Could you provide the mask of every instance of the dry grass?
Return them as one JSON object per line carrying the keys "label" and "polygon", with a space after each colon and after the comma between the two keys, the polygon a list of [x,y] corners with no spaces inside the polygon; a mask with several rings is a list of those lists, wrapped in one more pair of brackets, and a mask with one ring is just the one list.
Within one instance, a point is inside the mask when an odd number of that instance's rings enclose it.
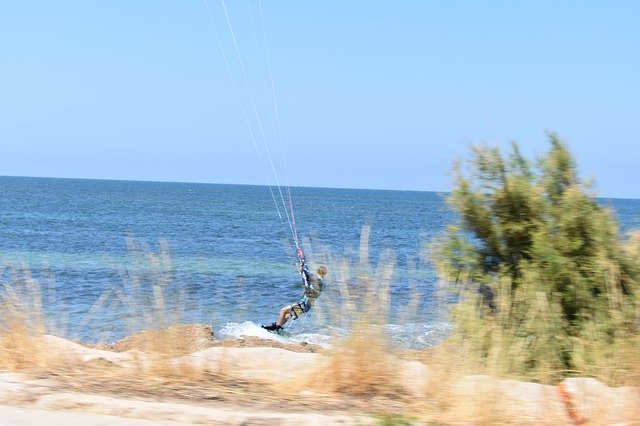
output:
{"label": "dry grass", "polygon": [[[511,384],[498,380],[505,370],[502,363],[509,362],[518,351],[509,341],[480,321],[470,330],[490,336],[485,352],[494,353],[493,364],[480,357],[474,340],[466,339],[463,333],[434,348],[411,352],[395,346],[386,326],[390,321],[390,290],[394,277],[395,263],[392,255],[382,255],[376,267],[370,266],[365,229],[359,258],[353,261],[317,254],[331,260],[332,287],[338,289],[338,296],[326,302],[316,316],[324,321],[338,320],[349,332],[334,337],[331,349],[322,351],[319,365],[301,372],[295,380],[268,383],[263,380],[240,380],[230,361],[221,358],[217,368],[201,368],[192,364],[175,362],[177,358],[215,345],[210,328],[199,325],[171,326],[177,316],[166,304],[167,255],[149,256],[160,277],[155,283],[148,274],[144,279],[131,278],[116,298],[131,308],[128,318],[137,318],[131,329],[144,329],[112,345],[99,345],[98,348],[122,352],[136,350],[141,352],[135,369],[125,368],[103,360],[82,364],[52,347],[44,337],[48,331],[40,288],[27,271],[12,271],[12,282],[3,281],[0,308],[0,368],[12,371],[28,371],[53,374],[70,389],[86,392],[109,392],[128,395],[142,395],[205,402],[209,399],[239,399],[258,394],[257,400],[297,401],[304,410],[315,411],[327,406],[356,409],[376,414],[379,424],[410,424],[414,423],[494,425],[499,424],[566,424],[567,418],[558,407],[557,394],[547,392],[538,398],[539,412],[529,412],[515,399]],[[603,359],[616,360],[614,365],[601,364],[608,377],[615,378],[615,384],[640,385],[637,361],[640,357],[640,340],[625,340]],[[428,366],[429,374],[408,386],[401,362],[416,360]],[[637,401],[629,400],[618,408],[629,419],[639,418],[640,410]],[[596,414],[607,410],[605,406],[593,411],[592,421],[605,421],[609,418]],[[141,287],[144,282],[151,284],[151,291],[145,292]],[[412,309],[420,301],[412,300],[404,311]],[[469,383],[469,376],[487,377]],[[105,296],[95,307],[107,306]],[[605,403],[596,399],[592,406]],[[148,327],[155,323],[163,327]]]}
{"label": "dry grass", "polygon": [[347,328],[347,335],[333,336],[331,350],[326,351],[327,362],[309,374],[310,379],[302,381],[302,387],[324,393],[330,393],[360,398],[365,398],[374,396],[395,399],[402,397],[404,393],[401,383],[401,373],[397,368],[400,354],[388,334],[386,326],[389,322],[390,302],[390,287],[394,276],[395,260],[390,253],[382,253],[376,269],[370,266],[368,249],[370,228],[366,225],[362,230],[358,259],[337,259],[325,254],[316,253],[317,257],[329,259],[332,279],[330,285],[338,290],[327,304],[328,308],[318,316],[339,325],[341,329]]}
{"label": "dry grass", "polygon": [[50,359],[46,356],[47,352],[42,350],[44,346],[39,335],[33,333],[22,319],[15,319],[5,324],[5,329],[0,335],[0,368],[4,370],[13,371],[19,371],[34,368],[43,368],[50,364]]}
{"label": "dry grass", "polygon": [[349,336],[334,342],[334,348],[328,352],[329,358],[328,363],[319,371],[311,373],[313,378],[306,386],[326,392],[338,393],[357,397],[378,396],[384,396],[396,398],[403,394],[398,367],[398,357],[391,348],[389,340],[380,327],[372,326],[370,321],[366,317],[357,321]]}
{"label": "dry grass", "polygon": [[1,281],[2,296],[0,300],[0,368],[10,371],[20,371],[32,369],[53,368],[66,364],[68,360],[60,357],[48,350],[43,339],[47,326],[45,321],[46,317],[43,308],[43,297],[41,289],[38,283],[31,275],[27,267],[20,270],[9,264],[6,268],[12,281]]}

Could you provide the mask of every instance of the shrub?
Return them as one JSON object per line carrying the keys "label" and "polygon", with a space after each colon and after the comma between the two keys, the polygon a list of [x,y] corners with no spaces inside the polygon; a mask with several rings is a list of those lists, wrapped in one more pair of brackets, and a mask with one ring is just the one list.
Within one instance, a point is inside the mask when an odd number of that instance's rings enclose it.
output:
{"label": "shrub", "polygon": [[450,226],[435,248],[437,269],[447,286],[458,292],[460,302],[452,311],[460,336],[469,339],[486,364],[500,371],[536,377],[545,381],[579,370],[583,373],[598,374],[596,354],[613,358],[614,342],[637,335],[639,270],[637,239],[622,240],[612,214],[598,203],[590,184],[579,180],[576,163],[566,145],[557,135],[549,133],[550,150],[533,164],[522,156],[517,143],[513,142],[508,156],[504,157],[498,148],[474,145],[469,163],[458,162],[454,165],[455,187],[448,200],[458,215],[458,223]]}

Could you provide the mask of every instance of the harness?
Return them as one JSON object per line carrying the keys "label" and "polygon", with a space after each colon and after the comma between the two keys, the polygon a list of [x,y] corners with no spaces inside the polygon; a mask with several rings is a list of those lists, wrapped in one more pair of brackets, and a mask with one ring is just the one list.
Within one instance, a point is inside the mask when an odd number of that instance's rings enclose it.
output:
{"label": "harness", "polygon": [[[310,280],[311,274],[307,268],[304,256],[302,250],[298,247],[297,252],[300,262],[300,272],[304,286],[305,293],[304,294],[301,301],[291,305],[293,317],[294,320],[304,313],[310,310],[315,300],[320,294],[323,288],[323,281],[321,277],[316,277],[314,281]],[[312,295],[312,298],[308,297]],[[318,288],[316,288],[316,283]]]}

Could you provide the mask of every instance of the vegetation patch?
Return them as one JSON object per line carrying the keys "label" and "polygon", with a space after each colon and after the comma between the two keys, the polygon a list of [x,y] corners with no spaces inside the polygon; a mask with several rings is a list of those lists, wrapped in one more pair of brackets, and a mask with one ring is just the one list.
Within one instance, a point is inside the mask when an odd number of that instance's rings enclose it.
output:
{"label": "vegetation patch", "polygon": [[600,205],[590,184],[579,179],[576,164],[565,143],[551,133],[549,138],[551,149],[533,163],[521,156],[517,143],[512,143],[510,154],[504,156],[499,149],[482,146],[473,147],[470,162],[455,164],[455,187],[448,200],[460,218],[433,247],[438,271],[447,289],[454,291],[459,298],[452,315],[457,327],[456,339],[481,359],[490,372],[550,383],[572,375],[594,376],[610,383],[624,381],[622,377],[636,368],[628,362],[639,355],[638,345],[634,343],[638,337],[640,265],[637,234],[621,238],[613,213]]}

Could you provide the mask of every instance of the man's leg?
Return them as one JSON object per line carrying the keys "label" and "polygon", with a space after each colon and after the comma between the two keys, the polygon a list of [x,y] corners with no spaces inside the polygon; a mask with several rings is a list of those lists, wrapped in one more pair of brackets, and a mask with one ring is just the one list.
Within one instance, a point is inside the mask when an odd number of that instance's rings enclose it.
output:
{"label": "man's leg", "polygon": [[292,308],[293,309],[291,305],[289,305],[282,308],[277,322],[275,323],[280,327],[282,327],[288,320],[291,316],[292,312]]}
{"label": "man's leg", "polygon": [[279,317],[277,321],[267,326],[263,325],[262,328],[271,331],[276,331],[282,328],[282,327],[287,321],[291,317],[293,309],[292,305],[289,305],[282,308],[280,312]]}

